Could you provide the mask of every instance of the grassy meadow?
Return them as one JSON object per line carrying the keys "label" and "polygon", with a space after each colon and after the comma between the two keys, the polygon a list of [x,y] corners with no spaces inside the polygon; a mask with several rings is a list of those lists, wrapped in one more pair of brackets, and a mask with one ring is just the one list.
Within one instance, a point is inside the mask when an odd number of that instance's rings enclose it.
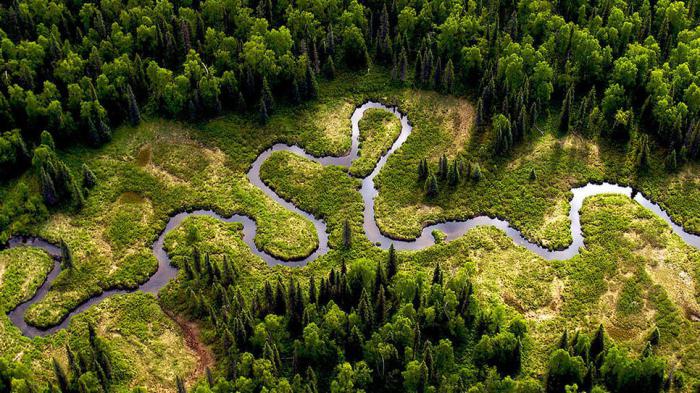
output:
{"label": "grassy meadow", "polygon": [[[74,148],[60,154],[76,175],[83,162],[90,166],[99,179],[81,211],[56,211],[39,224],[28,222],[12,226],[13,232],[37,235],[58,243],[62,238],[72,250],[75,267],[60,274],[46,298],[28,310],[27,321],[38,326],[51,326],[88,298],[110,288],[136,288],[158,268],[150,248],[172,213],[208,207],[224,215],[244,213],[257,221],[256,246],[286,260],[308,256],[319,244],[311,222],[281,207],[248,182],[245,172],[260,152],[276,142],[298,144],[314,155],[342,155],[350,148],[350,116],[357,105],[368,99],[396,105],[408,116],[414,128],[406,143],[391,157],[375,181],[380,192],[376,202],[376,217],[383,232],[397,238],[415,238],[424,224],[485,214],[506,219],[529,239],[551,248],[563,248],[571,242],[568,217],[570,189],[590,181],[608,181],[632,185],[663,207],[688,230],[700,233],[700,166],[691,163],[671,174],[664,172],[661,156],[653,156],[651,170],[637,172],[633,157],[634,136],[625,149],[604,144],[596,136],[560,135],[550,131],[555,113],[506,157],[495,157],[491,133],[473,128],[475,113],[470,100],[394,86],[383,71],[374,69],[366,74],[341,74],[335,81],[320,84],[319,99],[294,109],[281,105],[264,127],[254,116],[228,115],[198,125],[155,119],[117,130],[113,140],[101,149]],[[469,275],[482,299],[499,307],[506,319],[524,315],[531,335],[524,345],[523,374],[542,376],[551,347],[565,328],[592,331],[602,322],[613,339],[633,352],[641,351],[650,331],[657,326],[662,334],[658,351],[691,381],[700,381],[700,309],[700,251],[684,244],[664,222],[626,197],[605,195],[586,199],[581,213],[587,248],[569,261],[547,261],[518,246],[496,228],[484,227],[470,231],[462,238],[418,251],[399,252],[401,274],[428,280],[438,262],[447,273]],[[332,251],[303,268],[269,267],[243,244],[240,223],[224,223],[208,217],[191,217],[166,237],[166,248],[177,266],[196,248],[218,262],[226,255],[242,270],[241,290],[258,287],[265,278],[325,276],[331,268],[360,259],[385,260],[388,254],[362,236],[363,207],[357,178],[367,175],[401,130],[397,120],[384,112],[370,110],[360,123],[361,154],[351,168],[326,167],[290,153],[276,152],[262,165],[261,178],[279,195],[327,222]],[[51,356],[66,363],[65,345],[86,345],[85,323],[92,319],[118,356],[114,366],[123,390],[136,386],[153,386],[156,391],[171,391],[176,375],[197,377],[197,354],[185,344],[183,329],[163,312],[179,310],[172,281],[159,299],[140,293],[112,297],[75,318],[68,329],[48,337],[31,340],[21,335],[4,314],[0,314],[0,352],[23,363],[43,378],[51,378]],[[41,251],[23,248],[0,251],[0,309],[7,311],[33,293],[51,268],[51,259]],[[428,200],[417,177],[417,162],[426,157],[433,172],[441,155],[481,166],[482,180],[463,179],[456,187],[440,182],[438,196]],[[344,220],[352,225],[352,248],[341,248]],[[16,182],[0,185],[0,198],[19,192]],[[22,179],[36,189],[36,179],[28,173]],[[203,325],[202,340],[207,341],[208,327]]]}

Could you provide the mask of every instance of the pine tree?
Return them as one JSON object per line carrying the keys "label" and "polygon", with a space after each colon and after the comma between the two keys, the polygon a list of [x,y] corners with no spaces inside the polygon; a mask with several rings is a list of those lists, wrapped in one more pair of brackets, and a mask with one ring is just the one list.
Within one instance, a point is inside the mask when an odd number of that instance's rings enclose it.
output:
{"label": "pine tree", "polygon": [[672,149],[670,153],[668,155],[665,162],[666,169],[671,172],[676,170],[678,166],[676,150]]}
{"label": "pine tree", "polygon": [[374,311],[368,294],[363,287],[361,294],[357,310],[360,317],[362,321],[363,327],[364,332],[367,333],[371,332],[374,325]]}
{"label": "pine tree", "polygon": [[344,219],[343,230],[343,247],[346,249],[350,249],[352,241],[352,233],[350,224],[348,219]]}
{"label": "pine tree", "polygon": [[564,133],[568,132],[571,126],[572,118],[572,111],[574,96],[574,90],[573,86],[570,86],[563,101],[562,106],[561,112],[559,118],[558,128],[559,132]]}
{"label": "pine tree", "polygon": [[324,66],[324,73],[327,79],[334,79],[336,74],[335,64],[334,63],[332,55],[328,55],[327,60]]}
{"label": "pine tree", "polygon": [[387,280],[390,282],[398,271],[398,266],[396,252],[394,247],[392,243],[389,249],[389,255],[387,265]]}
{"label": "pine tree", "polygon": [[402,48],[401,52],[399,56],[399,80],[404,84],[407,80],[408,64],[408,60],[407,55],[405,49]]}
{"label": "pine tree", "polygon": [[569,346],[568,331],[566,330],[565,329],[560,339],[558,346],[558,348],[568,351],[569,350]]}
{"label": "pine tree", "polygon": [[312,304],[316,304],[317,302],[317,296],[316,289],[315,280],[313,276],[310,276],[309,281],[309,303]]}
{"label": "pine tree", "polygon": [[129,119],[132,126],[138,125],[141,120],[141,116],[139,108],[131,86],[130,84],[127,84],[127,91],[128,107]]}
{"label": "pine tree", "polygon": [[425,192],[428,197],[432,198],[438,195],[438,184],[437,179],[434,174],[430,173],[426,179],[424,189],[425,187]]}
{"label": "pine tree", "polygon": [[176,376],[176,382],[177,392],[180,393],[187,393],[187,391],[184,382],[180,376]]}
{"label": "pine tree", "polygon": [[265,105],[265,108],[268,114],[273,113],[274,109],[274,100],[267,80],[264,76],[262,85],[261,98]]}
{"label": "pine tree", "polygon": [[82,164],[83,186],[88,189],[89,189],[93,188],[96,184],[97,182],[96,177],[94,174],[86,164]]}
{"label": "pine tree", "polygon": [[636,157],[637,165],[640,169],[645,169],[649,168],[649,162],[650,152],[648,136],[643,134],[640,138],[638,145]]}
{"label": "pine tree", "polygon": [[659,345],[660,341],[660,332],[657,326],[652,331],[649,337],[649,343],[654,346],[655,346]]}
{"label": "pine tree", "polygon": [[305,80],[307,99],[313,99],[317,98],[318,92],[318,87],[315,75],[311,68],[311,65],[309,64],[306,69]]}
{"label": "pine tree", "polygon": [[267,105],[264,98],[260,98],[259,110],[260,120],[262,124],[266,124],[269,120],[269,115]]}
{"label": "pine tree", "polygon": [[386,320],[387,312],[387,306],[385,297],[385,293],[384,286],[380,286],[380,288],[377,297],[375,309],[376,311],[376,321],[378,326],[383,326]]}
{"label": "pine tree", "polygon": [[440,180],[443,181],[447,179],[448,173],[448,161],[447,157],[443,154],[440,159],[439,162],[438,173],[437,173]]}
{"label": "pine tree", "polygon": [[435,268],[433,274],[432,284],[437,284],[442,285],[443,281],[443,276],[441,268],[440,263],[438,263]]}
{"label": "pine tree", "polygon": [[461,180],[461,175],[458,164],[458,160],[454,160],[453,163],[450,168],[448,176],[448,181],[449,185],[454,187],[455,186],[459,184]]}
{"label": "pine tree", "polygon": [[72,253],[70,249],[63,239],[61,239],[60,243],[61,253],[61,257],[63,264],[64,267],[70,269],[74,267]]}
{"label": "pine tree", "polygon": [[418,166],[418,180],[421,181],[425,181],[428,175],[429,169],[428,171],[428,166],[427,161],[424,157],[419,163]]}
{"label": "pine tree", "polygon": [[596,359],[599,354],[604,352],[605,348],[605,333],[604,328],[602,324],[600,324],[592,341],[590,347],[589,352],[591,359]]}
{"label": "pine tree", "polygon": [[443,91],[449,94],[454,94],[454,87],[455,73],[453,64],[452,59],[449,59],[445,68],[443,79],[442,87]]}
{"label": "pine tree", "polygon": [[60,390],[62,392],[70,392],[70,383],[68,378],[64,369],[58,362],[55,358],[52,358],[52,362],[55,376]]}
{"label": "pine tree", "polygon": [[45,130],[43,131],[42,131],[40,136],[41,144],[42,145],[49,147],[50,149],[55,151],[56,149],[55,143],[52,134]]}
{"label": "pine tree", "polygon": [[44,168],[42,167],[39,174],[40,180],[41,192],[44,202],[49,206],[54,206],[59,202],[59,198],[53,181]]}
{"label": "pine tree", "polygon": [[537,179],[537,175],[535,170],[533,167],[530,172],[530,176],[529,177],[531,181],[533,181]]}
{"label": "pine tree", "polygon": [[276,289],[275,293],[274,306],[273,310],[275,314],[281,316],[286,314],[287,308],[287,300],[285,294],[284,286],[280,280],[277,281]]}

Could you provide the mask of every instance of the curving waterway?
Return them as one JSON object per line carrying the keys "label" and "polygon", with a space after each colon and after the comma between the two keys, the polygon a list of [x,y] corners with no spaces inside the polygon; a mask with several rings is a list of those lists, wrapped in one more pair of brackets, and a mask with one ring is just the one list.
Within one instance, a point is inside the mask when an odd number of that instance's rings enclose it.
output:
{"label": "curving waterway", "polygon": [[[151,248],[158,262],[158,270],[147,281],[139,286],[138,290],[155,294],[177,275],[177,269],[171,265],[169,256],[164,249],[164,237],[189,216],[210,216],[225,222],[239,222],[243,224],[243,239],[254,254],[260,257],[270,265],[283,264],[290,266],[302,266],[327,253],[329,249],[326,223],[277,195],[260,177],[260,166],[276,151],[287,151],[324,165],[336,165],[349,167],[359,154],[359,122],[367,109],[374,108],[386,110],[395,115],[401,122],[401,132],[390,148],[380,159],[371,174],[363,178],[360,191],[364,202],[364,231],[370,241],[385,249],[392,245],[399,250],[419,250],[434,244],[433,230],[443,231],[448,241],[458,238],[474,227],[488,225],[494,226],[502,230],[517,244],[524,247],[546,259],[568,259],[577,254],[584,243],[580,220],[580,210],[586,197],[601,194],[617,194],[626,195],[653,212],[667,223],[687,244],[700,248],[700,236],[689,233],[675,223],[663,209],[630,187],[608,183],[596,184],[590,183],[584,186],[572,189],[573,197],[570,203],[570,213],[572,243],[564,250],[550,250],[528,240],[505,220],[486,216],[478,216],[467,220],[442,222],[424,227],[419,237],[409,241],[392,239],[381,232],[375,221],[374,201],[378,193],[374,180],[392,154],[403,145],[411,133],[412,127],[406,115],[391,107],[375,102],[367,102],[355,109],[351,117],[351,148],[347,155],[340,157],[315,157],[305,152],[301,147],[277,143],[260,154],[252,164],[247,174],[249,181],[278,203],[311,221],[315,227],[319,241],[319,247],[308,257],[294,261],[286,261],[278,259],[257,248],[254,243],[257,226],[254,220],[244,215],[222,216],[211,210],[197,210],[179,213],[171,217]],[[73,310],[57,325],[47,329],[36,328],[26,323],[24,317],[26,310],[33,304],[43,299],[60,271],[60,248],[40,238],[24,237],[13,237],[8,243],[7,247],[30,246],[42,248],[56,260],[54,267],[34,296],[7,314],[14,324],[27,336],[44,336],[67,327],[71,317],[114,294],[127,293],[134,290],[109,290],[89,299]]]}

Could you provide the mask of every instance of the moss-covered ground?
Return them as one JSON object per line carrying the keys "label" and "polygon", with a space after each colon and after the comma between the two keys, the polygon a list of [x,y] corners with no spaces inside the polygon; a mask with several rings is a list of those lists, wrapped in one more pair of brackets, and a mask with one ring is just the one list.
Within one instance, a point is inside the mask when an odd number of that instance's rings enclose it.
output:
{"label": "moss-covered ground", "polygon": [[[469,100],[393,86],[382,71],[365,74],[341,74],[336,81],[321,83],[319,99],[294,109],[281,105],[264,127],[252,116],[228,115],[203,124],[188,125],[165,120],[146,120],[139,127],[117,129],[113,141],[99,150],[80,148],[60,154],[76,175],[83,161],[95,171],[98,181],[80,212],[58,211],[37,226],[29,221],[13,224],[14,231],[39,235],[53,241],[65,240],[74,254],[75,268],[60,274],[47,297],[30,310],[26,318],[36,325],[51,325],[85,299],[110,287],[135,287],[157,269],[149,247],[173,212],[201,207],[212,208],[225,215],[245,212],[258,222],[257,246],[283,258],[299,258],[312,252],[319,243],[311,223],[273,202],[248,182],[245,172],[260,152],[276,142],[298,144],[314,155],[344,154],[350,146],[350,114],[366,98],[400,106],[415,128],[405,144],[392,156],[375,181],[380,189],[375,211],[381,229],[394,237],[414,238],[424,223],[487,214],[505,218],[532,240],[554,249],[569,244],[569,188],[595,180],[631,184],[662,206],[687,229],[700,232],[700,167],[692,163],[671,174],[664,172],[661,153],[651,157],[651,169],[639,172],[634,165],[634,139],[622,148],[582,135],[555,135],[545,121],[507,157],[494,156],[490,132],[473,129],[474,110]],[[413,277],[428,276],[437,262],[452,273],[470,274],[484,300],[501,305],[506,315],[525,314],[531,332],[524,356],[524,373],[541,376],[551,344],[565,328],[590,330],[602,322],[612,337],[633,350],[640,350],[650,329],[658,325],[662,339],[658,351],[669,356],[676,367],[694,380],[700,380],[700,326],[691,320],[700,315],[700,254],[687,246],[660,220],[625,197],[600,195],[586,201],[581,214],[587,249],[570,261],[546,261],[516,245],[496,228],[479,228],[454,241],[419,251],[398,253],[402,268]],[[240,226],[203,217],[191,218],[167,237],[166,245],[176,264],[196,246],[216,259],[225,254],[243,268],[242,286],[257,286],[264,278],[279,275],[325,275],[329,268],[361,258],[384,259],[387,254],[362,237],[362,201],[357,189],[360,183],[343,168],[322,166],[289,153],[276,153],[262,166],[262,179],[285,198],[328,222],[332,251],[305,268],[269,267],[242,243]],[[65,360],[64,343],[84,340],[86,319],[100,320],[101,331],[117,354],[125,386],[144,385],[171,389],[175,374],[186,375],[195,369],[195,355],[184,345],[181,331],[150,295],[134,294],[111,298],[74,319],[69,329],[45,339],[25,339],[3,314],[0,318],[0,348],[5,356],[26,362],[41,375],[50,375],[50,356]],[[47,255],[22,249],[0,252],[0,297],[6,309],[32,293],[51,267]],[[416,171],[419,160],[426,157],[434,171],[441,155],[481,165],[481,181],[465,180],[453,188],[441,183],[438,197],[426,199]],[[352,172],[363,176],[396,136],[395,121],[370,112],[360,126],[363,137],[362,153]],[[349,251],[339,248],[345,219],[352,225],[353,241]],[[7,200],[20,191],[16,181],[0,186],[0,196]],[[177,309],[178,300],[164,291],[166,308]],[[37,181],[28,173],[22,180],[35,190]],[[17,262],[32,257],[37,263]],[[5,288],[24,288],[20,294]]]}

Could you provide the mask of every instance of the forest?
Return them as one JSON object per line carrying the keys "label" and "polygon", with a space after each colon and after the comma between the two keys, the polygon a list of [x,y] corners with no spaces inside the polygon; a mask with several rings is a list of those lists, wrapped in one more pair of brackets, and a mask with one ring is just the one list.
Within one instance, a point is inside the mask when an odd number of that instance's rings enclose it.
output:
{"label": "forest", "polygon": [[[492,229],[478,228],[456,241],[436,229],[433,248],[417,251],[382,250],[365,237],[360,185],[400,136],[404,113],[416,130],[376,177],[380,194],[372,204],[380,234],[395,240],[416,239],[425,225],[486,215],[509,220],[522,236],[552,252],[570,245],[569,196],[574,186],[609,181],[625,185],[658,202],[669,219],[693,236],[700,234],[700,8],[695,0],[15,0],[0,3],[0,245],[22,234],[46,238],[60,249],[60,273],[44,299],[28,308],[24,321],[38,328],[54,327],[88,299],[112,290],[135,290],[160,268],[150,249],[171,215],[200,208],[250,217],[257,227],[252,248],[285,262],[305,260],[324,247],[308,218],[285,209],[248,183],[248,172],[257,156],[275,143],[303,146],[314,157],[343,155],[352,145],[345,133],[353,108],[367,101],[385,101],[398,115],[368,111],[359,123],[359,156],[347,170],[274,151],[258,170],[265,187],[327,225],[327,253],[303,268],[268,266],[243,244],[242,227],[187,221],[164,237],[164,249],[179,272],[156,296],[130,293],[70,321],[70,329],[42,338],[26,339],[5,315],[32,298],[52,268],[50,254],[0,247],[0,393],[212,392],[345,393],[354,392],[690,392],[699,390],[700,253],[635,204],[604,195],[587,199],[580,211],[586,250],[566,261],[545,261]],[[193,323],[213,360],[195,371],[180,319]],[[446,129],[468,128],[469,139],[460,140]]]}

